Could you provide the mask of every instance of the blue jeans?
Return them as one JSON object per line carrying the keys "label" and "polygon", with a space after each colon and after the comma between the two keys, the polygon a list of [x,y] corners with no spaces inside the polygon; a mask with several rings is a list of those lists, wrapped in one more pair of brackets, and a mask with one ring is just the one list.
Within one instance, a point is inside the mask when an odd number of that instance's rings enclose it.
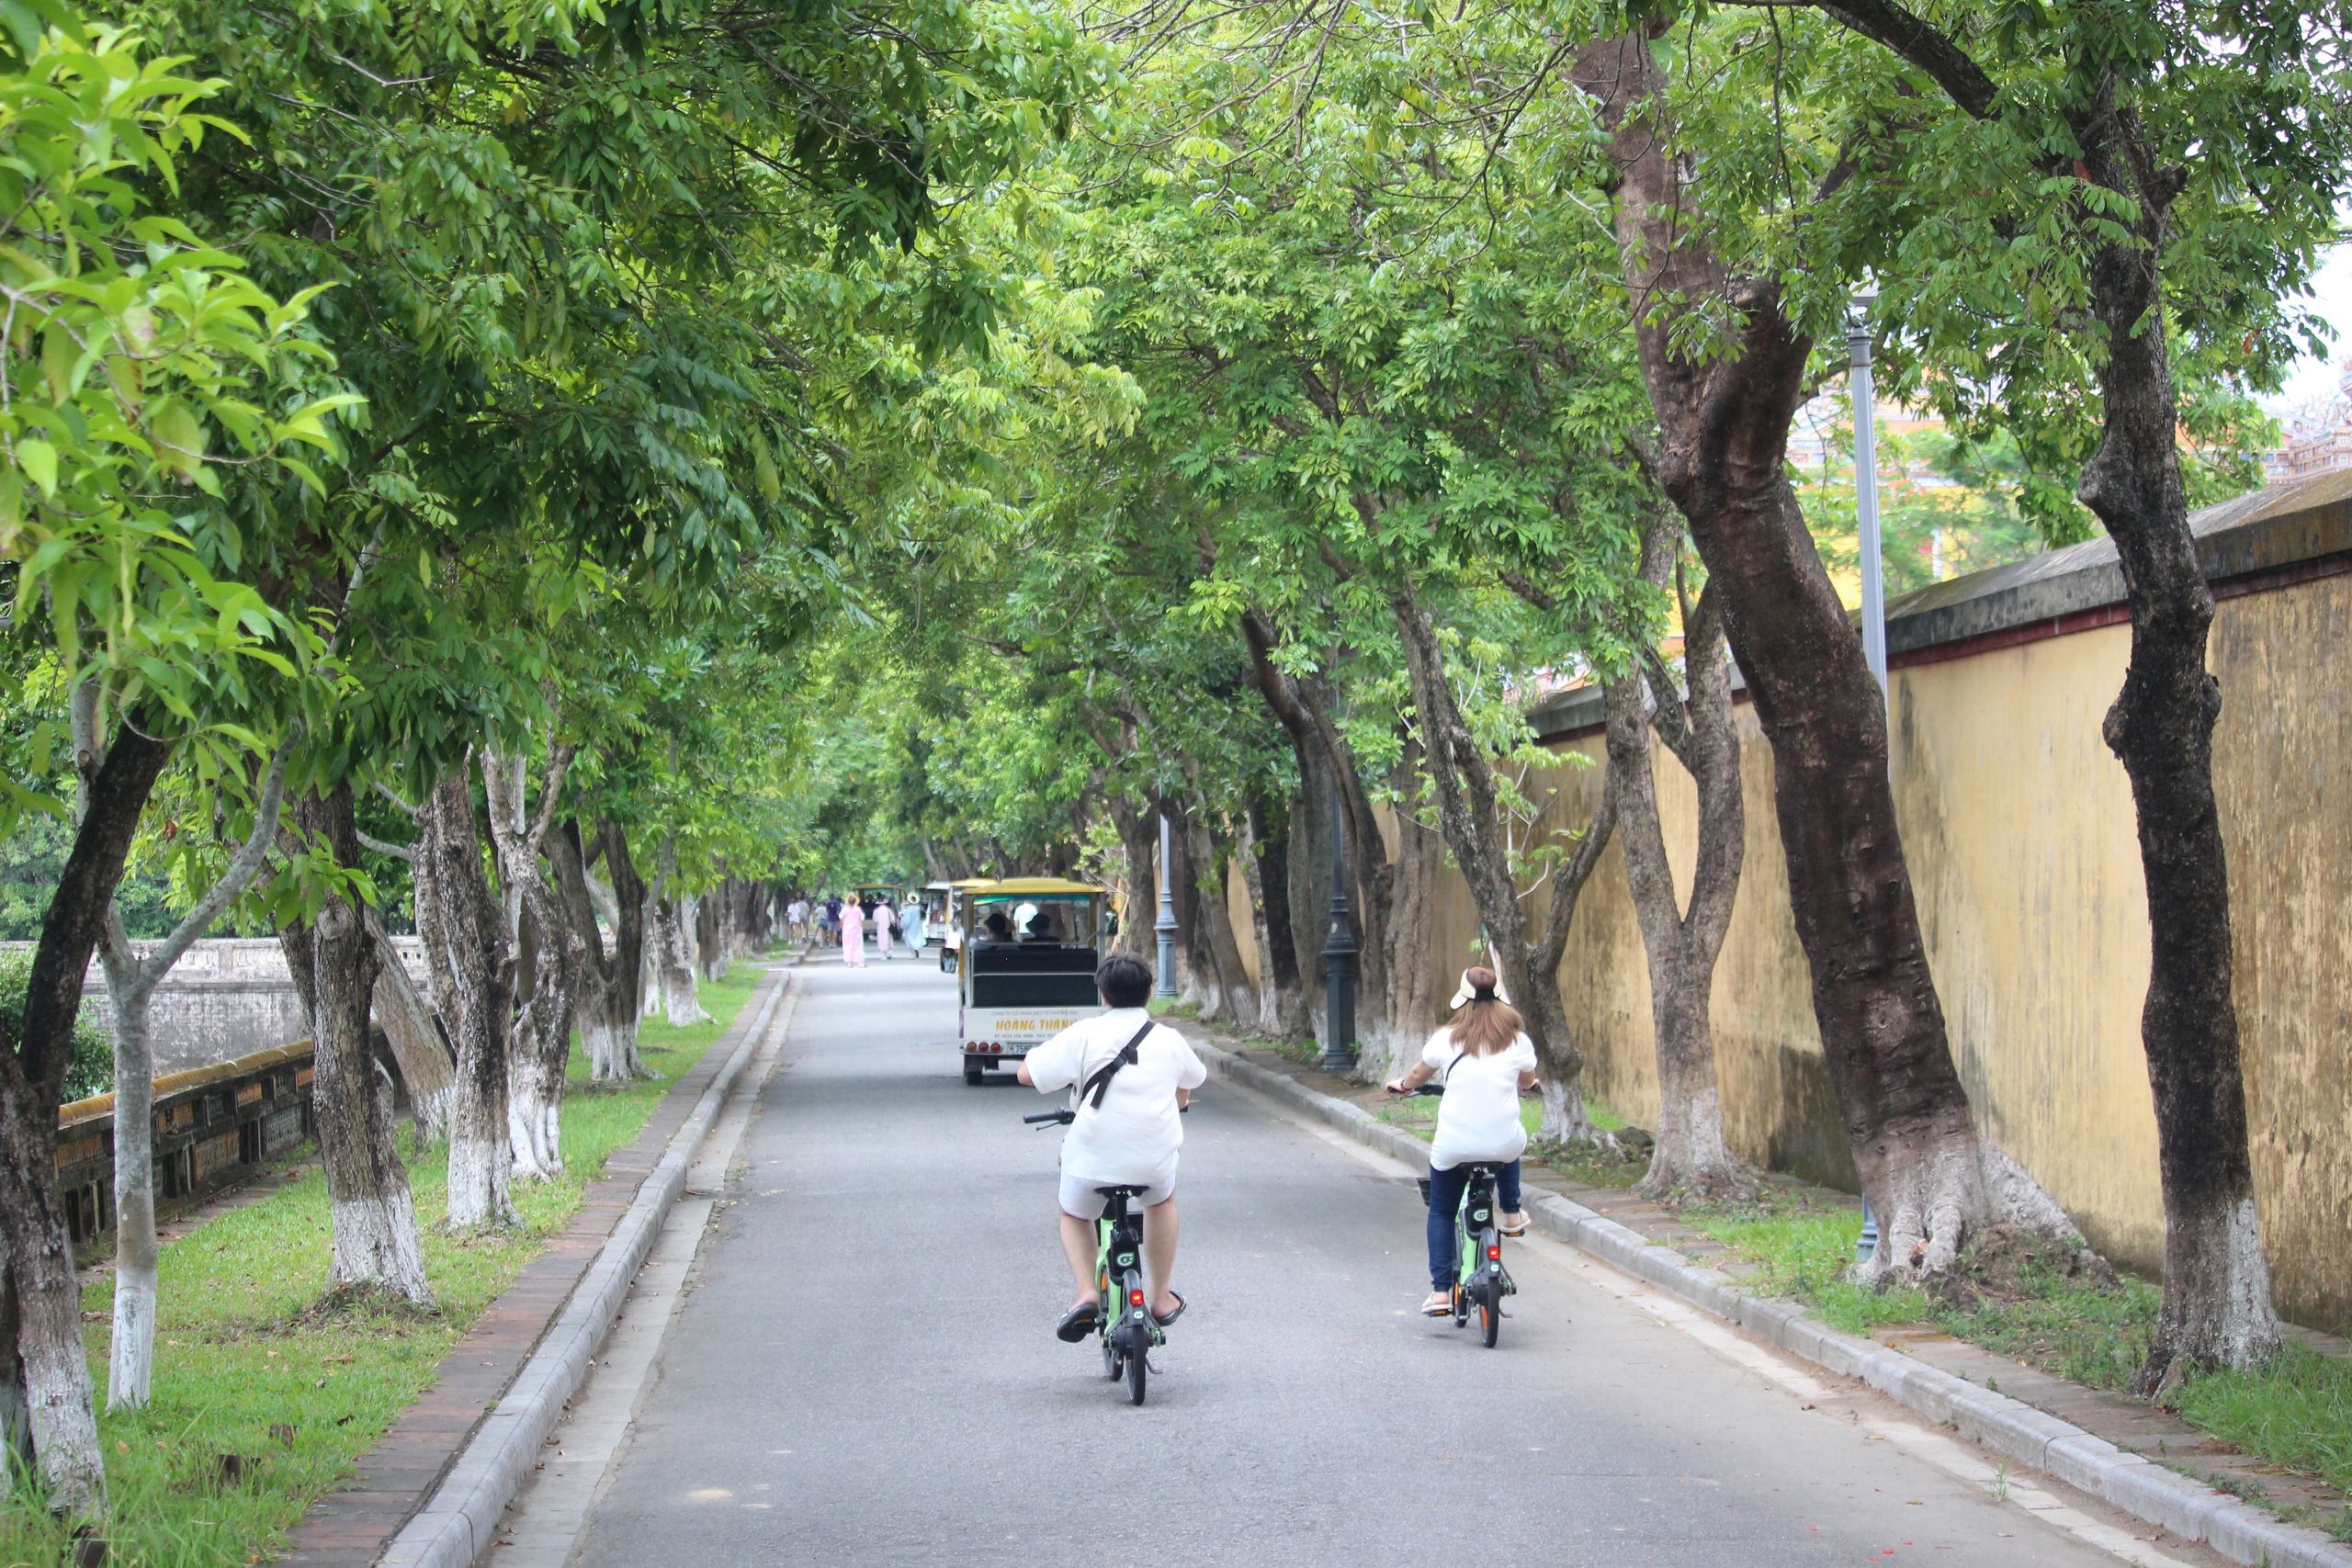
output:
{"label": "blue jeans", "polygon": [[[1428,1252],[1432,1292],[1450,1291],[1458,1275],[1457,1217],[1473,1163],[1469,1161],[1451,1168],[1430,1171],[1430,1195],[1427,1222]],[[1497,1199],[1502,1212],[1514,1213],[1521,1209],[1521,1167],[1519,1158],[1497,1167]]]}

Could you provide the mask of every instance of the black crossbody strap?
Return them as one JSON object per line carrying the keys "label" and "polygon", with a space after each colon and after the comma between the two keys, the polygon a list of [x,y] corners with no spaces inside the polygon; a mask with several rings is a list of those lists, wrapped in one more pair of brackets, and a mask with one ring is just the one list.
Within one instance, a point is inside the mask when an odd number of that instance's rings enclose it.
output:
{"label": "black crossbody strap", "polygon": [[1080,1100],[1087,1101],[1093,1110],[1101,1108],[1110,1082],[1123,1066],[1136,1063],[1139,1044],[1156,1025],[1148,1020],[1113,1058],[1086,1080],[1078,1092]]}

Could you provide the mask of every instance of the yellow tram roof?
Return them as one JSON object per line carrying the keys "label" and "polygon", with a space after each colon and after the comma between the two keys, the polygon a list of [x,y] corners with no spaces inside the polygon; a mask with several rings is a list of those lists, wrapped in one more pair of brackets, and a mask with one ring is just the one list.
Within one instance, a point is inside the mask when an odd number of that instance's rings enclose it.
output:
{"label": "yellow tram roof", "polygon": [[1047,877],[1010,878],[1009,879],[973,886],[972,891],[984,891],[992,896],[1057,895],[1078,895],[1101,896],[1108,892],[1106,888],[1060,878]]}

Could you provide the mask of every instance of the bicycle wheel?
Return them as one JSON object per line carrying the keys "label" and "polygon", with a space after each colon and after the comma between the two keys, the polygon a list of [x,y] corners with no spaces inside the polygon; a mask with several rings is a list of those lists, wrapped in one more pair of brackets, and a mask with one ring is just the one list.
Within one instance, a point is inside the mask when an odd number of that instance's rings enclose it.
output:
{"label": "bicycle wheel", "polygon": [[1141,1407],[1147,1400],[1148,1358],[1143,1349],[1136,1348],[1129,1354],[1126,1366],[1126,1376],[1131,1404]]}
{"label": "bicycle wheel", "polygon": [[1490,1284],[1481,1291],[1478,1308],[1484,1348],[1494,1348],[1498,1341],[1501,1314],[1499,1307],[1499,1290]]}

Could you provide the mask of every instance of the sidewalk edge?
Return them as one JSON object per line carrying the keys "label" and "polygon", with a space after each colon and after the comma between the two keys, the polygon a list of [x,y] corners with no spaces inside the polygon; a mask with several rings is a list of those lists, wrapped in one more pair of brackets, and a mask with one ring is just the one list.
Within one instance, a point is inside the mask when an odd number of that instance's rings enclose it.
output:
{"label": "sidewalk edge", "polygon": [[505,1393],[454,1460],[436,1489],[378,1559],[380,1568],[469,1568],[492,1544],[503,1512],[537,1461],[540,1449],[581,1384],[655,1240],[665,1213],[681,1198],[693,1157],[786,998],[799,991],[798,976],[791,969],[778,969],[777,982],[727,1063],[706,1089],[575,1288],[556,1322],[548,1328]]}
{"label": "sidewalk edge", "polygon": [[[1617,1269],[1831,1371],[1861,1380],[1914,1411],[1996,1452],[2048,1474],[2188,1540],[2200,1541],[2249,1568],[2352,1568],[2352,1552],[2316,1529],[2282,1523],[2266,1512],[2024,1404],[1869,1341],[1838,1333],[1809,1316],[1796,1303],[1754,1295],[1722,1272],[1695,1266],[1680,1254],[1562,1196],[1530,1190],[1527,1207],[1539,1228]],[[1361,1107],[1320,1092],[1192,1035],[1193,1046],[1212,1069],[1411,1166],[1426,1166],[1428,1145],[1402,1130],[1382,1123]]]}

